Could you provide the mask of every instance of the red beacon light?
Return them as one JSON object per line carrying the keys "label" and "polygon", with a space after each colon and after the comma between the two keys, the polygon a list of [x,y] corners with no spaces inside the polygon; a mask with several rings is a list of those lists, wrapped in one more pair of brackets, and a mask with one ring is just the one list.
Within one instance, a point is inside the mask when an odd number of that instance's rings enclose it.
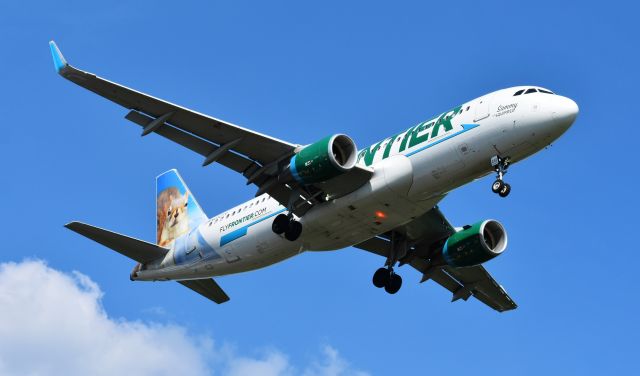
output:
{"label": "red beacon light", "polygon": [[379,219],[384,219],[388,216],[383,212],[378,210],[378,211],[375,212],[375,216]]}

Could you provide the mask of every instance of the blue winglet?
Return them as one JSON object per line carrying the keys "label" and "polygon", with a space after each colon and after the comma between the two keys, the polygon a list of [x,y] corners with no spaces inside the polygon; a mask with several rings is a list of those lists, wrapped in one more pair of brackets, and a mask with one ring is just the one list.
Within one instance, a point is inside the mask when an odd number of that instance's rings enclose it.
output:
{"label": "blue winglet", "polygon": [[52,54],[54,65],[57,72],[60,73],[68,64],[66,60],[61,53],[56,44],[53,40],[49,42],[51,52]]}

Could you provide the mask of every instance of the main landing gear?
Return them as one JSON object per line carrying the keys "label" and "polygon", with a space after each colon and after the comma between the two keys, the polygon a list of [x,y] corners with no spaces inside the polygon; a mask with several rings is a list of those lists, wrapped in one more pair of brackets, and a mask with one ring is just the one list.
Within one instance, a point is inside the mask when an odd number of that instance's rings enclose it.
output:
{"label": "main landing gear", "polygon": [[380,288],[384,288],[387,293],[394,294],[398,292],[402,285],[402,280],[401,276],[395,273],[393,266],[401,259],[407,255],[408,243],[405,236],[396,232],[391,232],[391,245],[389,254],[385,263],[386,267],[379,268],[374,274],[372,280],[375,287]]}
{"label": "main landing gear", "polygon": [[492,191],[502,197],[507,197],[511,190],[511,186],[503,181],[503,178],[506,173],[508,168],[510,164],[510,157],[501,158],[500,156],[493,156],[491,159],[491,164],[497,174],[497,178],[492,185]]}
{"label": "main landing gear", "polygon": [[398,292],[402,284],[402,280],[401,276],[395,273],[392,267],[384,267],[379,269],[374,273],[372,281],[374,285],[378,288],[384,288],[386,292],[390,294],[394,294]]}
{"label": "main landing gear", "polygon": [[293,216],[283,214],[279,214],[274,220],[272,224],[272,228],[273,232],[279,235],[284,233],[285,238],[290,241],[294,241],[298,239],[301,234],[302,230],[302,224],[294,219],[293,220]]}

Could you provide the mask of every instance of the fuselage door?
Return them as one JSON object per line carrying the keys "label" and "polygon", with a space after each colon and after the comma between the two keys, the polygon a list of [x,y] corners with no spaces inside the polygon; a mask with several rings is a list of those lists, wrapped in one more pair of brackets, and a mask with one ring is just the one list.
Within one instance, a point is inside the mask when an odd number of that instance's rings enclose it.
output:
{"label": "fuselage door", "polygon": [[489,117],[489,96],[485,96],[485,97],[480,98],[478,102],[475,105],[475,113],[474,122],[477,122],[486,118]]}
{"label": "fuselage door", "polygon": [[203,258],[199,244],[198,237],[198,229],[194,229],[194,230],[190,232],[188,236],[187,247],[186,251],[187,259],[191,260],[195,260]]}
{"label": "fuselage door", "polygon": [[231,243],[230,243],[224,247],[222,251],[223,256],[225,259],[227,263],[232,263],[236,262],[240,260],[240,258],[237,253],[237,248],[235,244]]}

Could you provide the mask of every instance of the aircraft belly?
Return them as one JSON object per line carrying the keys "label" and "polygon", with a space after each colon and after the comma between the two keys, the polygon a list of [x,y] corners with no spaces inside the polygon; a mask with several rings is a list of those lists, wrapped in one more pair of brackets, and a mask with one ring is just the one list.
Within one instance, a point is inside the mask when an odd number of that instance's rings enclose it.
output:
{"label": "aircraft belly", "polygon": [[[271,220],[268,219],[250,227],[246,235],[232,241],[221,248],[226,261],[224,264],[216,264],[208,270],[215,276],[230,274],[248,271],[271,265],[298,254],[302,251],[302,240],[291,242],[276,234],[271,229]],[[194,273],[200,273],[203,267],[197,265],[194,269]],[[203,269],[207,270],[206,265]]]}
{"label": "aircraft belly", "polygon": [[355,244],[390,230],[429,210],[432,206],[420,205],[408,199],[407,195],[413,183],[413,177],[412,164],[405,155],[396,155],[377,163],[374,167],[374,174],[368,183],[349,195],[322,204],[308,212],[303,218],[303,234],[306,250],[334,250]]}
{"label": "aircraft belly", "polygon": [[224,238],[233,231],[220,232],[220,228],[206,223],[202,225],[181,241],[176,241],[175,246],[170,252],[174,262],[165,264],[162,268],[154,270],[143,270],[138,274],[141,280],[191,279],[212,277],[243,272],[265,267],[296,255],[302,251],[302,240],[291,242],[272,232],[271,227],[271,218],[279,212],[274,212],[263,220],[240,229],[239,234]]}

